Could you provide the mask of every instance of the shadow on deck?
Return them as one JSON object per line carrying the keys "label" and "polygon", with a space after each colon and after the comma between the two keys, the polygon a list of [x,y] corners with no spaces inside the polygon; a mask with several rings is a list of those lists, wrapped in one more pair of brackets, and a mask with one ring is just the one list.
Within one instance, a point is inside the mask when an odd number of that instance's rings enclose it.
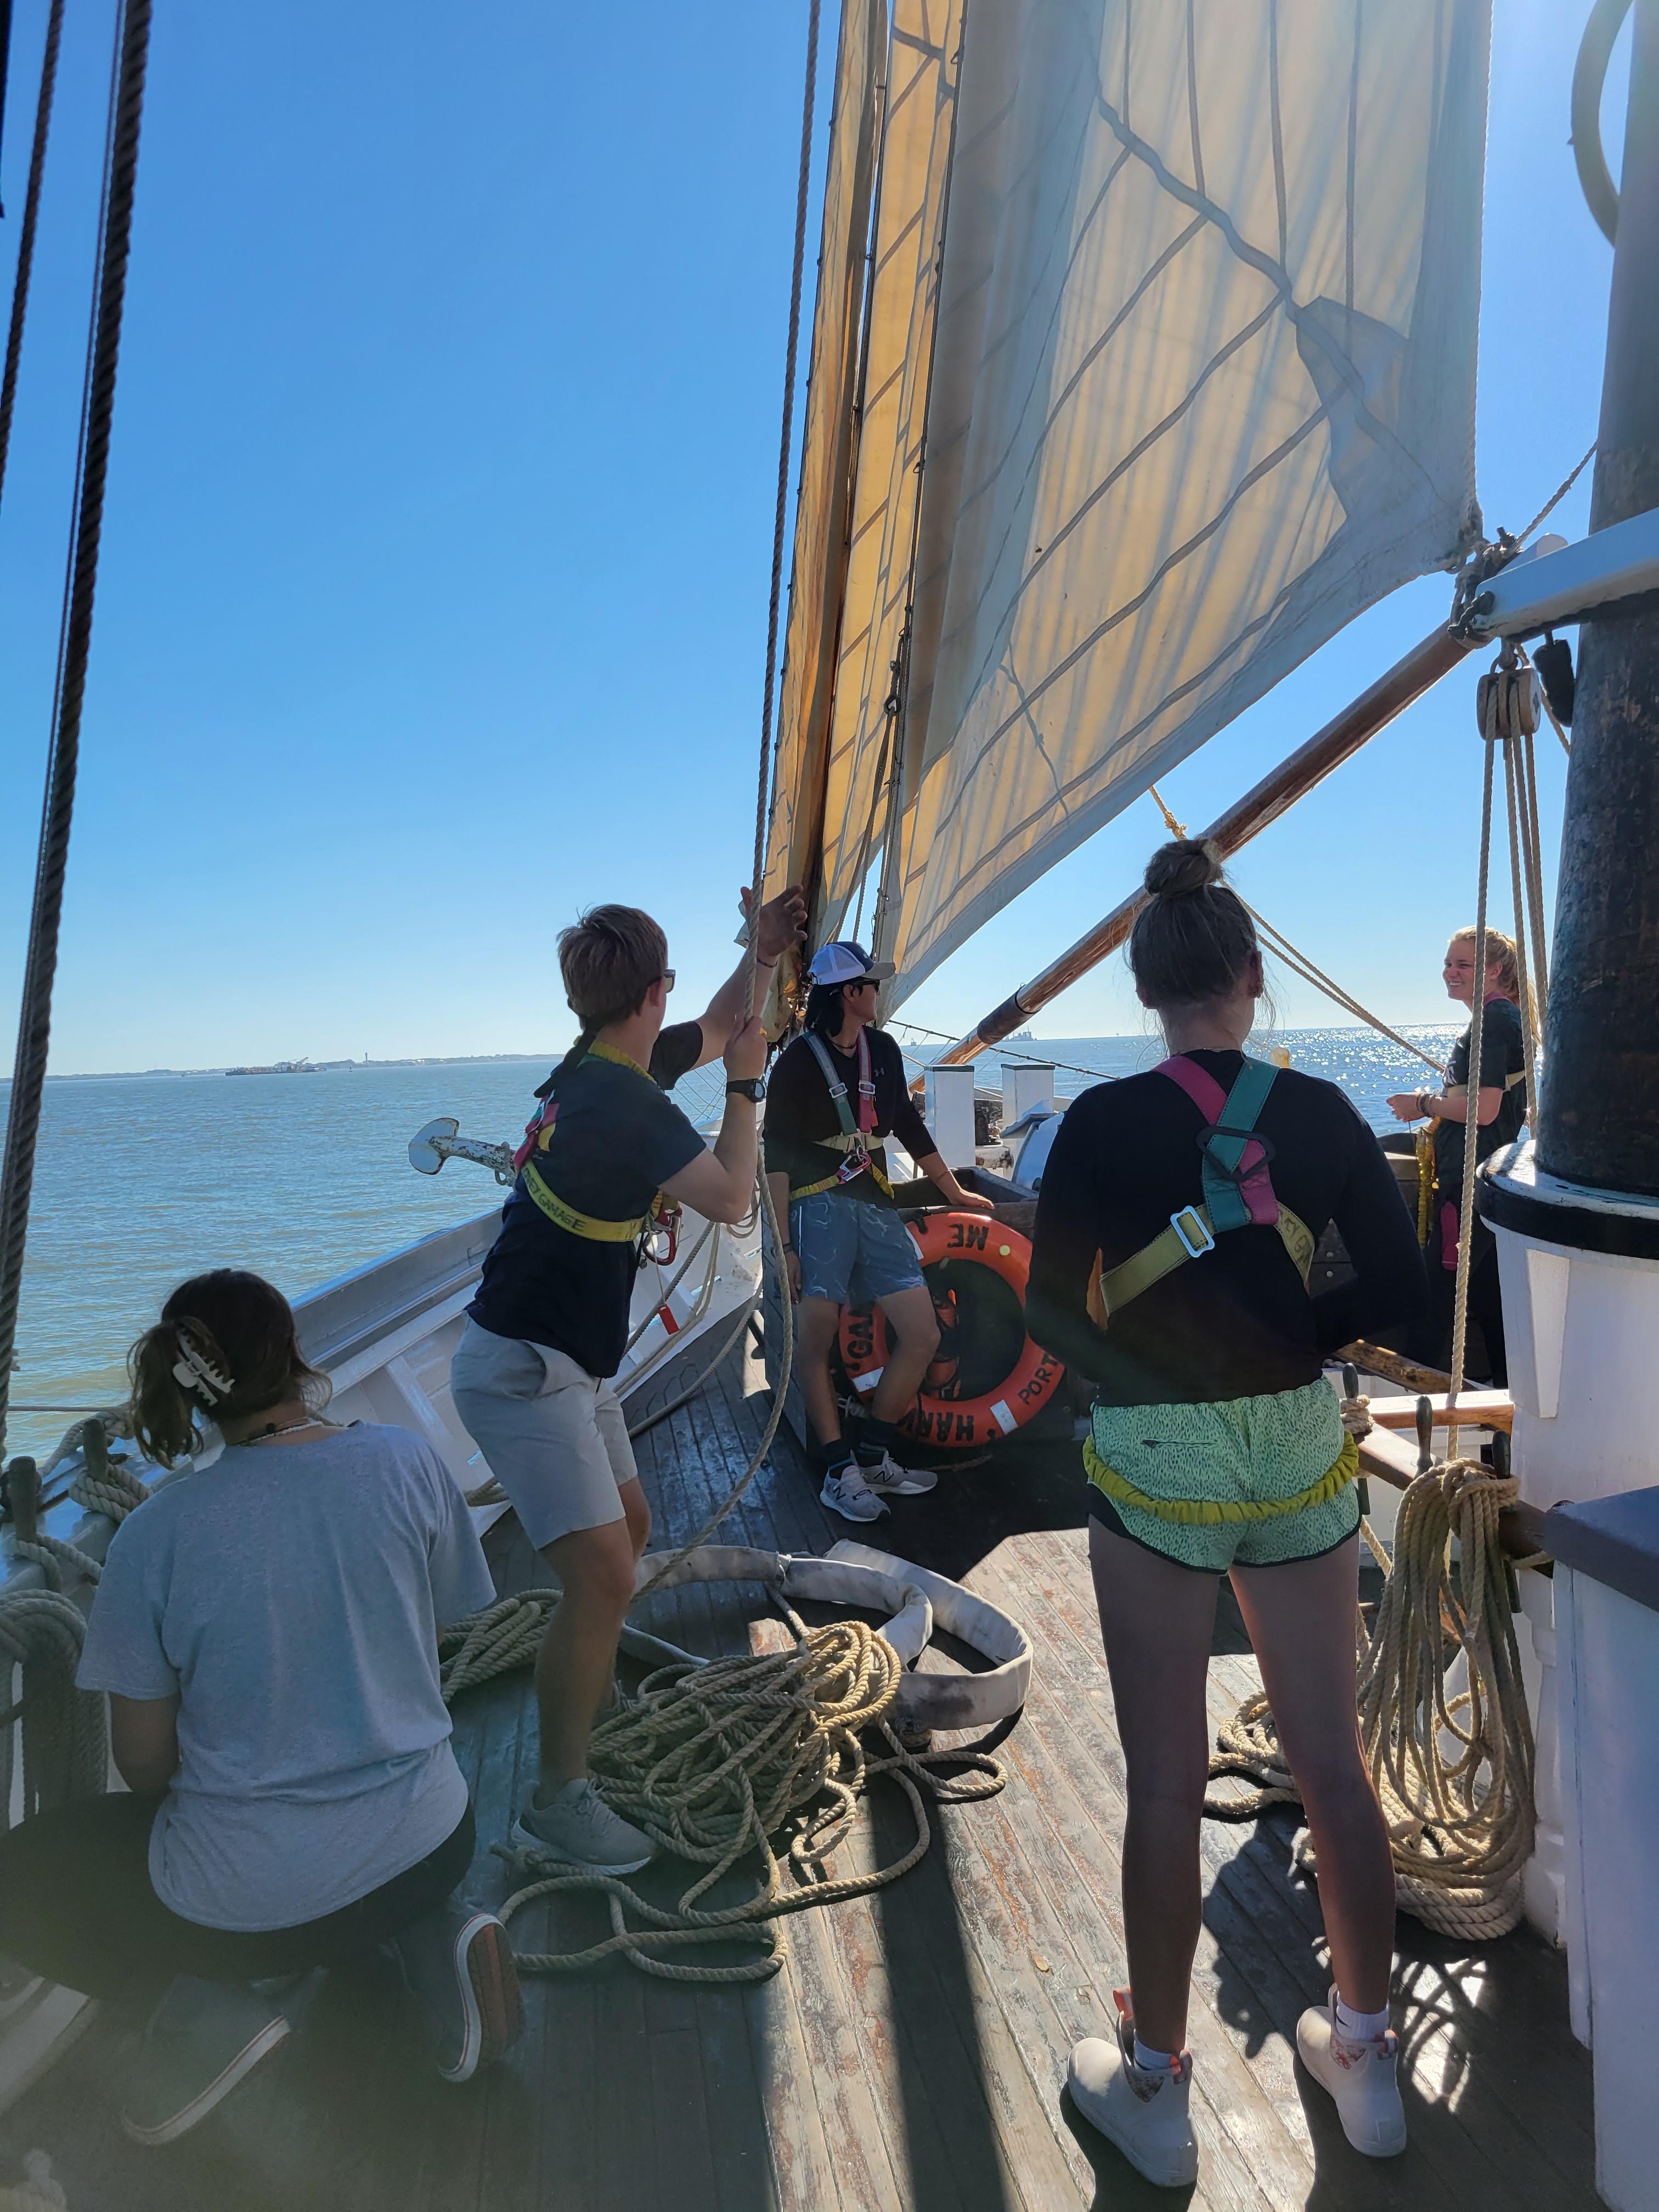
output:
{"label": "shadow on deck", "polygon": [[[1396,2017],[1408,2058],[1411,2149],[1386,2166],[1358,2158],[1292,2058],[1295,2017],[1326,1990],[1316,1893],[1291,1875],[1288,1818],[1203,1830],[1207,1893],[1191,2025],[1201,2179],[1190,2198],[1150,2188],[1072,2112],[1060,2089],[1071,2042],[1106,2029],[1126,1968],[1117,1897],[1124,1777],[1088,1583],[1074,1447],[1024,1443],[894,1510],[871,1538],[968,1583],[1024,1623],[1036,1651],[1031,1702],[1000,1749],[1010,1784],[1000,1798],[939,1811],[928,1856],[896,1886],[790,1920],[785,1969],[769,1983],[715,1989],[650,1980],[617,1960],[580,1975],[526,1982],[530,2030],[501,2068],[459,2089],[435,2081],[386,1981],[336,1978],[273,2071],[172,2150],[143,2153],[124,2142],[110,2100],[124,2031],[106,2014],[0,2124],[0,2185],[15,2178],[26,2149],[47,2148],[74,2212],[1054,2212],[1189,2203],[1232,2211],[1577,2212],[1594,2207],[1589,2057],[1570,2038],[1562,1960],[1527,1934],[1468,1950],[1400,1920]],[[767,1401],[747,1343],[706,1392],[640,1440],[641,1471],[665,1541],[697,1527],[747,1462]],[[456,1747],[473,1790],[482,1841],[471,1893],[493,1902],[512,1885],[489,1850],[534,1764],[526,1676],[470,1692],[457,1710]],[[732,1542],[817,1553],[848,1532],[823,1514],[799,1452],[786,1433],[726,1529]],[[746,1649],[755,1593],[704,1585],[650,1601],[641,1622],[702,1651]],[[890,1862],[909,1842],[908,1811],[884,1789],[838,1862],[839,1871]],[[1211,1681],[1218,1720],[1257,1683],[1237,1613],[1223,1604]],[[585,1899],[514,1923],[520,1948],[568,1948],[604,1930],[599,1906]],[[511,1522],[492,1532],[489,1549],[504,1589],[544,1579]]]}

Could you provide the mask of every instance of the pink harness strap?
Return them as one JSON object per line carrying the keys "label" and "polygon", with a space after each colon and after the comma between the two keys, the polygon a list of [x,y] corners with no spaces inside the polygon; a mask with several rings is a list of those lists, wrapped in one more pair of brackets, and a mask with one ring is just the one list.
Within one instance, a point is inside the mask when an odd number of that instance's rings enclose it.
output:
{"label": "pink harness strap", "polygon": [[[1206,1124],[1214,1126],[1222,1121],[1228,1096],[1218,1081],[1189,1057],[1173,1054],[1153,1070],[1174,1081],[1195,1105]],[[1259,1225],[1276,1225],[1281,1209],[1272,1183],[1265,1148],[1253,1138],[1245,1146],[1241,1164],[1241,1188],[1252,1222]]]}

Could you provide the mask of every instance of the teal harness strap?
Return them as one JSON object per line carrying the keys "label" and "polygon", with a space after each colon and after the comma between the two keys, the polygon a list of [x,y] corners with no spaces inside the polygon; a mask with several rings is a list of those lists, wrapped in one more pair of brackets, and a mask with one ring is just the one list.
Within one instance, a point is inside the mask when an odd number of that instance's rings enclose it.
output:
{"label": "teal harness strap", "polygon": [[1278,1072],[1273,1065],[1246,1057],[1202,1156],[1203,1200],[1216,1233],[1248,1225],[1254,1218],[1237,1172]]}
{"label": "teal harness strap", "polygon": [[841,1081],[825,1046],[817,1034],[808,1031],[806,1040],[821,1067],[844,1136],[853,1137],[858,1134],[857,1125],[851,1109],[847,1086]]}

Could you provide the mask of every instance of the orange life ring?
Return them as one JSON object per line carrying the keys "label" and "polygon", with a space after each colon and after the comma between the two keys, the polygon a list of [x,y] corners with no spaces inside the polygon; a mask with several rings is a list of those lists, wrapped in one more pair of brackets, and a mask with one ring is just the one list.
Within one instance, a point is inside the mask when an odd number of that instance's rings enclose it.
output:
{"label": "orange life ring", "polygon": [[[1063,1364],[1027,1335],[1016,1365],[1000,1383],[974,1399],[951,1398],[924,1389],[899,1425],[906,1435],[940,1448],[965,1449],[1000,1440],[1024,1425],[1055,1391],[1064,1373]],[[969,1261],[986,1267],[1008,1284],[1024,1307],[1030,1261],[1030,1244],[1022,1234],[987,1217],[962,1212],[931,1213],[907,1224],[924,1268],[943,1260]],[[874,1389],[888,1358],[890,1341],[886,1321],[878,1308],[848,1309],[842,1310],[839,1347],[849,1377],[860,1394]]]}

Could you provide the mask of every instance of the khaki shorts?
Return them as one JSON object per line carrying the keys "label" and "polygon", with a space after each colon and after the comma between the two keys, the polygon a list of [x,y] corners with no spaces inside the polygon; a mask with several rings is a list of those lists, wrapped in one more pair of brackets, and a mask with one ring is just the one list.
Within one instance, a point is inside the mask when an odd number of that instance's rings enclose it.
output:
{"label": "khaki shorts", "polygon": [[609,1380],[593,1377],[568,1354],[532,1342],[495,1335],[469,1318],[451,1366],[452,1394],[458,1414],[516,1512],[528,1539],[539,1550],[572,1533],[623,1519],[620,1486],[638,1479],[623,1408]]}

